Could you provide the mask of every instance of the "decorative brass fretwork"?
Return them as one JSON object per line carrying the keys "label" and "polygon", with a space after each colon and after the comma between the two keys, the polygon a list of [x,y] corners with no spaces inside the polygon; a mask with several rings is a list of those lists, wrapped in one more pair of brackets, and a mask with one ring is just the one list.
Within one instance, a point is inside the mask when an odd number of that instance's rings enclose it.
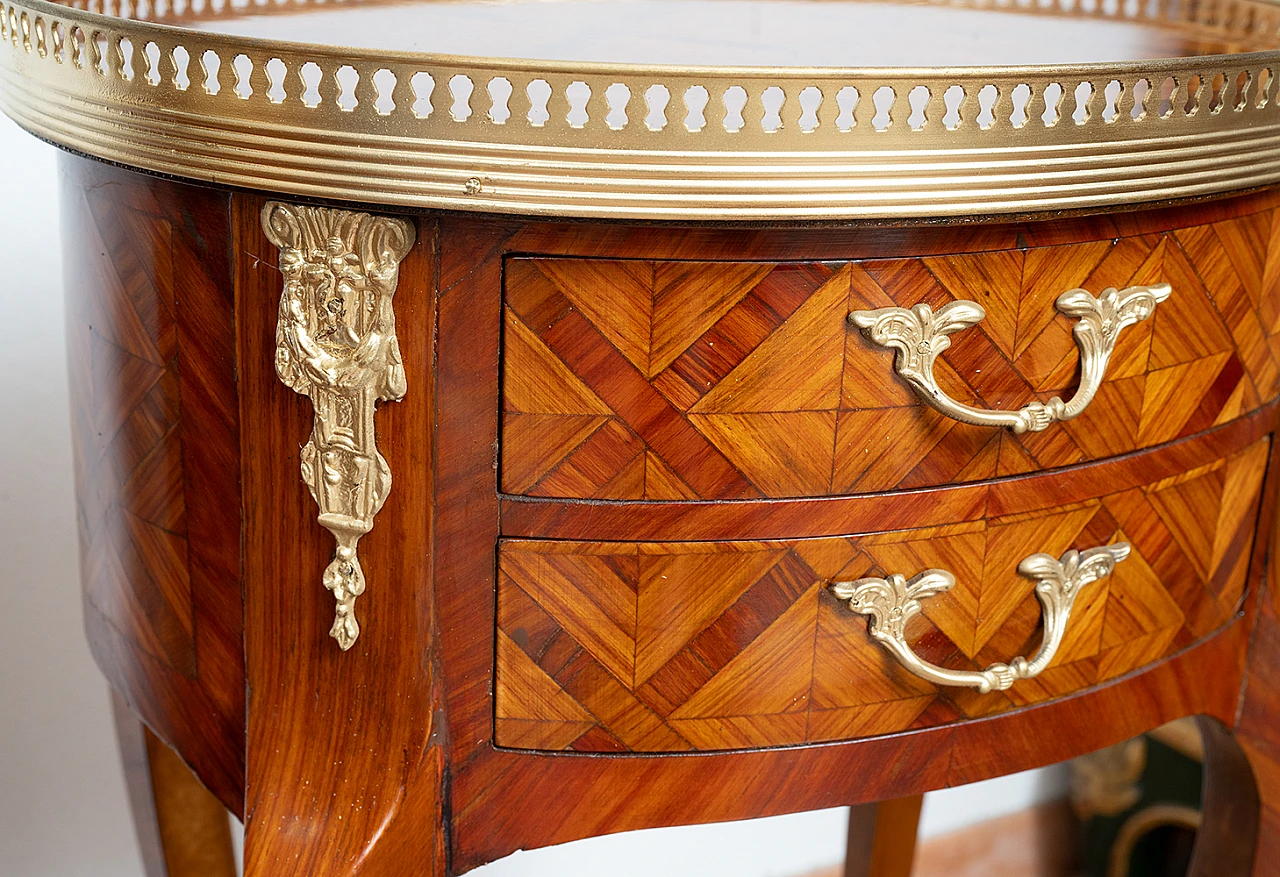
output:
{"label": "decorative brass fretwork", "polygon": [[[338,7],[330,46],[247,37],[215,20],[262,14],[265,3],[67,0],[92,12],[40,0],[0,0],[0,109],[28,130],[65,147],[129,166],[225,186],[417,208],[641,220],[779,220],[916,219],[1087,209],[1201,196],[1280,184],[1280,131],[1275,72],[1280,69],[1280,4],[1267,0],[1137,3],[923,0],[954,15],[957,5],[998,12],[990,42],[1009,31],[1005,15],[1047,15],[1117,21],[1148,34],[1176,33],[1186,52],[1232,51],[1240,54],[1051,66],[938,66],[922,68],[698,67],[514,60],[353,48],[351,5],[305,0],[280,4],[279,13]],[[665,32],[666,4],[636,4],[633,19]]]}
{"label": "decorative brass fretwork", "polygon": [[357,553],[357,541],[370,529],[392,486],[390,469],[375,443],[374,411],[377,400],[401,400],[407,388],[395,327],[392,299],[397,286],[399,265],[414,242],[414,228],[408,221],[348,211],[270,202],[262,210],[262,225],[269,239],[280,249],[279,265],[284,281],[277,324],[276,371],[283,383],[313,400],[314,430],[301,451],[301,474],[320,508],[319,523],[336,537],[336,551],[323,576],[323,583],[336,597],[336,615],[330,633],[346,651],[360,635],[353,604],[367,584]]}
{"label": "decorative brass fretwork", "polygon": [[925,302],[911,308],[891,307],[850,313],[849,319],[873,343],[896,350],[895,369],[926,403],[938,411],[961,422],[982,426],[1007,427],[1018,433],[1043,430],[1052,423],[1073,419],[1084,411],[1098,391],[1121,330],[1151,316],[1157,304],[1168,298],[1172,288],[1167,284],[1105,289],[1097,299],[1085,289],[1073,289],[1061,294],[1055,304],[1060,313],[1077,318],[1073,333],[1078,347],[1081,377],[1076,393],[1067,403],[1055,395],[1046,402],[1034,401],[1015,411],[990,410],[971,407],[949,397],[939,386],[933,373],[934,361],[951,343],[948,336],[983,320],[986,311],[976,302],[965,300],[954,301],[935,311]]}
{"label": "decorative brass fretwork", "polygon": [[1041,552],[1025,558],[1017,567],[1020,574],[1036,581],[1035,592],[1041,603],[1044,632],[1040,648],[1031,660],[1018,656],[1006,664],[998,662],[981,671],[954,671],[926,662],[914,653],[907,641],[905,631],[908,622],[922,611],[921,600],[953,588],[955,575],[943,569],[927,569],[908,580],[900,574],[831,584],[832,591],[856,613],[870,616],[869,631],[909,672],[938,685],[972,687],[981,693],[1008,689],[1016,680],[1035,677],[1050,665],[1063,639],[1075,598],[1084,586],[1110,574],[1131,551],[1128,543],[1118,543],[1082,551],[1068,550],[1059,560]]}

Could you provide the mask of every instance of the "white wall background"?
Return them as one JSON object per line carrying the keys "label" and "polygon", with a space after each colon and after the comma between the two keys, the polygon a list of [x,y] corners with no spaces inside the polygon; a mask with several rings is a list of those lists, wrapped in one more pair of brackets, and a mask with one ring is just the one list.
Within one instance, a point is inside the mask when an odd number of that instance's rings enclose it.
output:
{"label": "white wall background", "polygon": [[81,628],[61,287],[61,251],[58,237],[56,152],[0,118],[0,149],[7,171],[0,197],[0,262],[7,266],[0,287],[0,309],[5,327],[0,345],[0,705],[0,874],[23,877],[137,877],[140,871],[116,748],[106,686],[91,659]]}
{"label": "white wall background", "polygon": [[[0,876],[21,877],[141,877],[105,686],[92,661],[81,630],[61,288],[55,152],[0,116],[0,153],[7,169],[0,195],[0,260],[6,267],[0,294],[0,502],[0,816]],[[845,810],[839,809],[743,823],[637,832],[524,853],[472,872],[479,877],[628,877],[661,873],[671,877],[784,877],[838,862],[843,856]],[[1056,796],[1065,788],[1061,769],[1021,775],[927,796],[922,827],[924,836],[936,835]]]}

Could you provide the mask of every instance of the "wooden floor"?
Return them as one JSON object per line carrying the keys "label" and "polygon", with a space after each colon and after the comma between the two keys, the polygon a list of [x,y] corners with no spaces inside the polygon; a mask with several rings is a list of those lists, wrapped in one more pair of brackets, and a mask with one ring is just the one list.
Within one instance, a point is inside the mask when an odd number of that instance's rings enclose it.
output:
{"label": "wooden floor", "polygon": [[[928,839],[918,846],[912,877],[1071,877],[1074,848],[1073,820],[1065,800],[1050,803],[975,825],[953,833]],[[811,874],[807,877],[843,877],[843,866],[838,866]]]}

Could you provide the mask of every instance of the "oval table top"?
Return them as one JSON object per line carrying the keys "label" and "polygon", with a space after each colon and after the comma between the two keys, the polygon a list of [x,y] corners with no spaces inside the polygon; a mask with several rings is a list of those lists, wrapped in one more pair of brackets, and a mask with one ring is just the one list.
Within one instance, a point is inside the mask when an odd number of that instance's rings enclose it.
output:
{"label": "oval table top", "polygon": [[1275,74],[1280,68],[1280,5],[1262,0],[1201,4],[1160,0],[1044,0],[902,3],[847,0],[541,0],[390,3],[125,3],[81,9],[40,0],[0,0],[0,107],[31,132],[71,149],[145,170],[223,185],[374,204],[534,215],[655,220],[778,220],[925,219],[1097,209],[1210,196],[1280,181],[1280,149]]}
{"label": "oval table top", "polygon": [[1273,49],[1275,40],[1250,36],[1242,40],[1208,29],[1189,28],[1173,21],[1117,12],[1111,15],[1061,14],[1050,4],[1000,7],[987,3],[894,2],[890,0],[431,0],[424,2],[365,2],[331,6],[290,4],[284,14],[248,4],[231,14],[194,16],[185,24],[200,31],[373,50],[595,64],[835,68],[1065,65],[1150,60]]}

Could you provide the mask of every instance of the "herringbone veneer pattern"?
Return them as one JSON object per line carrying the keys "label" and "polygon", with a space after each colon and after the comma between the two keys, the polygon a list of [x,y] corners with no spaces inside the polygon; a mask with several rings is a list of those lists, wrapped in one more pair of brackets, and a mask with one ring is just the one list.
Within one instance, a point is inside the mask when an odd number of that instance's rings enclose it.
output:
{"label": "herringbone veneer pattern", "polygon": [[[550,497],[670,500],[809,496],[871,492],[983,479],[1069,465],[1156,445],[1227,421],[1274,397],[1280,373],[1280,224],[1269,212],[1168,233],[1088,243],[937,257],[833,263],[731,263],[512,257],[506,264],[502,450],[502,488],[506,493]],[[971,299],[985,306],[986,320],[956,335],[939,362],[938,379],[954,399],[984,407],[1017,408],[1035,398],[1070,397],[1079,361],[1068,318],[1056,314],[1054,300],[1077,285],[1090,289],[1170,282],[1174,292],[1149,321],[1124,330],[1097,398],[1079,419],[1026,435],[960,424],[929,409],[893,374],[892,353],[867,342],[845,319],[854,310]]]}
{"label": "herringbone veneer pattern", "polygon": [[[984,716],[1079,691],[1167,656],[1218,628],[1234,613],[1241,600],[1269,443],[1266,439],[1232,456],[1159,482],[1072,505],[978,522],[853,537],[730,543],[646,543],[507,540],[499,548],[496,743],[506,747],[595,751],[678,751],[770,746],[856,738]],[[940,689],[904,671],[867,632],[867,621],[831,596],[830,582],[942,567],[956,574],[956,587],[924,602],[924,614],[907,632],[924,659],[955,669],[977,669],[1035,651],[1041,637],[1040,605],[1016,565],[1027,554],[1096,546],[1129,541],[1134,550],[1111,576],[1088,586],[1077,600],[1061,651],[1042,676],[984,696],[968,689]]]}
{"label": "herringbone veneer pattern", "polygon": [[78,220],[76,250],[86,262],[77,274],[95,278],[95,287],[68,289],[68,334],[77,490],[85,596],[128,640],[177,671],[190,676],[196,669],[179,412],[180,405],[173,230],[168,220],[89,192],[82,209],[68,214]]}

